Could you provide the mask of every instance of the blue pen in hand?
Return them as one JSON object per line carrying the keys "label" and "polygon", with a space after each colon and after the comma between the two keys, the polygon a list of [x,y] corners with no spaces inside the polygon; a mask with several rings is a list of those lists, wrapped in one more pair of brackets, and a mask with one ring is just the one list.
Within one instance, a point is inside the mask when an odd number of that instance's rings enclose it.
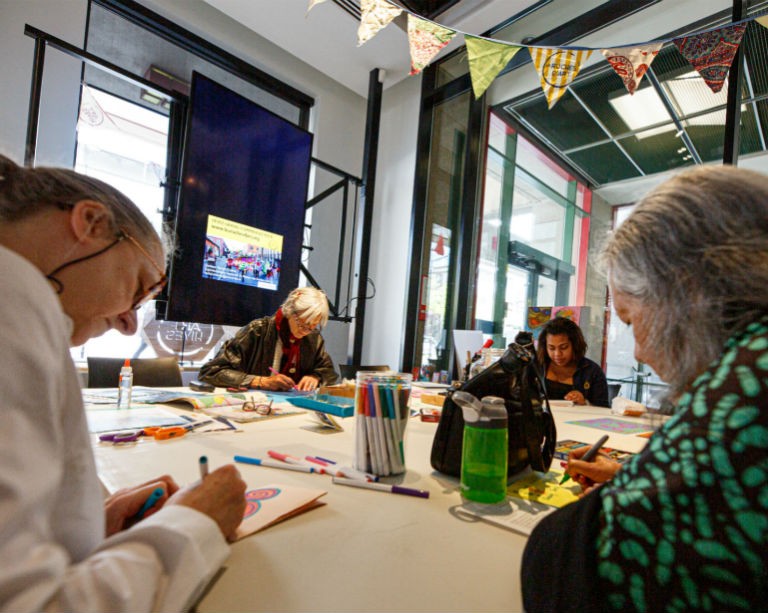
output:
{"label": "blue pen in hand", "polygon": [[159,487],[152,491],[152,492],[146,500],[143,506],[133,518],[134,521],[139,521],[143,518],[147,511],[151,509],[164,494],[164,489]]}

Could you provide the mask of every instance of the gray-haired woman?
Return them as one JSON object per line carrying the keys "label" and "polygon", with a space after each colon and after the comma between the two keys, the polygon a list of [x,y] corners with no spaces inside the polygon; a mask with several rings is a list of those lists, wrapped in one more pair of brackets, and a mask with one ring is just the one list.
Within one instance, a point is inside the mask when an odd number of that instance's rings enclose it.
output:
{"label": "gray-haired woman", "polygon": [[580,452],[570,457],[567,472],[595,491],[544,519],[531,536],[524,556],[522,573],[525,609],[530,612],[560,610],[688,610],[705,611],[764,610],[768,601],[768,333],[768,176],[728,166],[702,168],[680,174],[648,194],[609,240],[602,257],[607,269],[613,303],[619,317],[634,328],[636,358],[650,365],[670,386],[670,398],[675,404],[673,416],[654,433],[644,451],[620,467],[601,456],[594,464],[579,461]]}
{"label": "gray-haired woman", "polygon": [[327,298],[324,291],[311,287],[293,289],[275,315],[254,320],[239,330],[234,337],[225,343],[216,356],[202,367],[199,375],[200,379],[221,387],[246,387],[270,390],[288,390],[294,387],[302,391],[312,391],[322,384],[330,384],[336,382],[337,376],[319,330],[327,323],[329,311]]}

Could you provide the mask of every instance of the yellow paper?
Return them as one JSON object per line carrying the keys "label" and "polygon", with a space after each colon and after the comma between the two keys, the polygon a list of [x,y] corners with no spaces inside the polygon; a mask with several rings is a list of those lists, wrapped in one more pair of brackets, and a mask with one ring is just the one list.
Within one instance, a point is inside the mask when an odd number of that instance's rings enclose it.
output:
{"label": "yellow paper", "polygon": [[508,485],[507,490],[508,495],[527,500],[535,501],[559,508],[576,501],[581,490],[580,486],[571,479],[561,486],[560,482],[565,474],[561,473],[549,472],[544,474],[533,472]]}

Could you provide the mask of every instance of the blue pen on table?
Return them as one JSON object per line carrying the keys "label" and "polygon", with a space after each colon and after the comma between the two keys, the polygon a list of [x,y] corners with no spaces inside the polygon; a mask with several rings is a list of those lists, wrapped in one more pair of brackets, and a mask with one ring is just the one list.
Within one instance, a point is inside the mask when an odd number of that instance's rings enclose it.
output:
{"label": "blue pen on table", "polygon": [[136,514],[133,519],[136,521],[143,519],[144,515],[151,509],[164,494],[164,488],[159,487],[152,491],[152,492],[146,500],[144,504],[141,508]]}
{"label": "blue pen on table", "polygon": [[244,463],[286,470],[290,470],[300,472],[312,473],[319,472],[312,467],[304,465],[295,464],[291,464],[267,458],[267,459],[254,458],[236,455],[234,458],[234,462]]}
{"label": "blue pen on table", "polygon": [[[581,458],[582,461],[589,462],[593,460],[599,452],[601,448],[605,443],[609,437],[608,435],[603,435]],[[560,486],[570,479],[570,475],[566,473],[560,483]]]}

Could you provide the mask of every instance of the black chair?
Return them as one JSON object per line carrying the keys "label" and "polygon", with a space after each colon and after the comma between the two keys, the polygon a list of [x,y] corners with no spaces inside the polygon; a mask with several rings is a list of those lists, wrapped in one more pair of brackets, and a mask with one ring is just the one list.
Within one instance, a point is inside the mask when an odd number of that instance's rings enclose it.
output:
{"label": "black chair", "polygon": [[339,364],[339,370],[342,378],[347,379],[355,379],[356,375],[358,371],[388,371],[392,369],[387,365],[359,365]]}
{"label": "black chair", "polygon": [[608,401],[609,407],[613,399],[618,396],[621,390],[621,384],[608,384]]}
{"label": "black chair", "polygon": [[[162,358],[131,359],[130,363],[133,370],[133,384],[149,387],[179,387],[183,386],[180,368],[176,357],[164,357]],[[88,388],[118,387],[119,374],[125,360],[121,358],[93,357],[88,357]]]}

